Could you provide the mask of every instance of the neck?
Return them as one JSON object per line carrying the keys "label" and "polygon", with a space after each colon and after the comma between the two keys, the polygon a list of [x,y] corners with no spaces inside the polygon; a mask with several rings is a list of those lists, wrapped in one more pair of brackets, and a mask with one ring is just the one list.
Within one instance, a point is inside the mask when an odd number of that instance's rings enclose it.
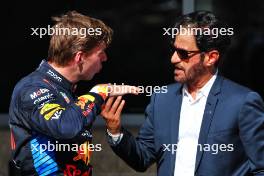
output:
{"label": "neck", "polygon": [[199,90],[212,78],[216,71],[212,71],[214,72],[209,72],[209,73],[202,76],[201,76],[194,81],[190,83],[187,83],[187,87],[188,91],[194,99],[196,98],[196,94],[198,90]]}
{"label": "neck", "polygon": [[73,69],[72,71],[71,67],[67,66],[63,67],[65,66],[60,66],[55,63],[51,62],[48,62],[51,67],[59,73],[66,79],[70,82],[74,84],[78,81],[75,75]]}

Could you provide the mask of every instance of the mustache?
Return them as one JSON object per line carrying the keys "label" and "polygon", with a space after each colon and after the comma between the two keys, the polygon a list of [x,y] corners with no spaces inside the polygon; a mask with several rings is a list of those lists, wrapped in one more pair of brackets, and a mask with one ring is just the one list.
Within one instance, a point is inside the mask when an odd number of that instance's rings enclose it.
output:
{"label": "mustache", "polygon": [[175,65],[175,67],[174,65],[175,69],[181,70],[185,70],[184,67],[183,67],[180,65]]}

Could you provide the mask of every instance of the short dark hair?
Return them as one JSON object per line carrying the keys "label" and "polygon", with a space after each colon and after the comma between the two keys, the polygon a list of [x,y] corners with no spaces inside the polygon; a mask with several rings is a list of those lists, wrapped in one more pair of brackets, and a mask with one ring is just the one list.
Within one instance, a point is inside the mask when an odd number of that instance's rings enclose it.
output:
{"label": "short dark hair", "polygon": [[[197,12],[190,13],[179,17],[176,21],[174,28],[180,29],[180,26],[185,27],[197,28],[201,28],[201,32],[202,31],[206,28],[211,30],[215,28],[221,29],[222,28],[228,29],[228,25],[219,20],[212,12],[206,11],[195,11]],[[214,49],[218,50],[220,54],[223,54],[231,42],[231,38],[230,35],[220,35],[217,37],[212,36],[214,35],[206,35],[205,36],[203,32],[200,34],[195,34],[196,43],[199,50],[204,52],[209,51]]]}

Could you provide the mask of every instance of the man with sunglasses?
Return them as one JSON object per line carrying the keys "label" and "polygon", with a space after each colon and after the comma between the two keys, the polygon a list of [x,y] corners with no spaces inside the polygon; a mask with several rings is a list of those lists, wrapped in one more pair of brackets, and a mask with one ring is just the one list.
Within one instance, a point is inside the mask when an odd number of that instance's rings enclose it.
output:
{"label": "man with sunglasses", "polygon": [[[113,151],[129,165],[137,171],[145,171],[151,164],[156,163],[157,167],[158,176],[189,176],[194,175],[225,176],[264,175],[264,106],[263,101],[257,93],[247,88],[237,84],[221,76],[218,72],[218,64],[230,42],[230,36],[226,35],[219,35],[217,38],[211,35],[189,33],[181,34],[176,35],[173,41],[174,52],[171,58],[171,62],[175,68],[174,73],[174,78],[177,83],[168,86],[168,93],[153,94],[150,103],[146,109],[146,119],[138,134],[137,138],[120,125],[120,116],[115,115],[114,112],[121,100],[110,98],[107,102],[105,108],[101,113],[104,117],[106,121],[108,139]],[[199,11],[182,16],[177,20],[175,28],[185,27],[186,28],[198,28],[202,30],[217,28],[219,29],[227,26],[219,21],[212,12],[203,11]]]}

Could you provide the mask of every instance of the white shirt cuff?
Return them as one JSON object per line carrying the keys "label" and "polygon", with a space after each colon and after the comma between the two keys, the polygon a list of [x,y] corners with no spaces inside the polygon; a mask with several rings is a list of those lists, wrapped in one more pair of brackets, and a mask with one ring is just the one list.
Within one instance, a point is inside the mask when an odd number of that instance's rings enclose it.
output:
{"label": "white shirt cuff", "polygon": [[107,128],[107,133],[109,137],[109,142],[114,145],[115,145],[119,144],[123,136],[123,133],[113,134],[110,133],[108,129]]}

